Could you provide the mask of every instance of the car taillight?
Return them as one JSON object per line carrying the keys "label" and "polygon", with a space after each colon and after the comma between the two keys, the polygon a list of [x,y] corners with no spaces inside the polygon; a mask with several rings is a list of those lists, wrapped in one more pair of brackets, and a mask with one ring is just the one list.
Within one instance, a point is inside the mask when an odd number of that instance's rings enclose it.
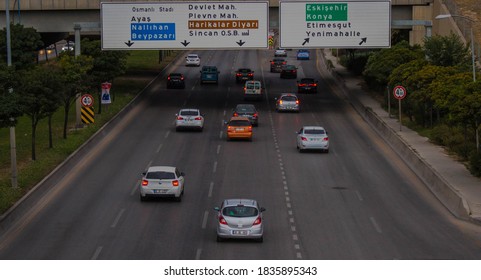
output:
{"label": "car taillight", "polygon": [[179,116],[178,115],[177,120],[183,120],[183,117]]}
{"label": "car taillight", "polygon": [[258,225],[262,223],[262,221],[261,217],[259,217],[254,221],[253,225]]}
{"label": "car taillight", "polygon": [[143,186],[147,186],[149,182],[150,181],[144,179],[144,181],[143,179],[141,183],[142,185]]}
{"label": "car taillight", "polygon": [[281,100],[280,99],[279,104],[283,104],[283,101]]}
{"label": "car taillight", "polygon": [[168,80],[171,80],[171,77],[169,75]]}
{"label": "car taillight", "polygon": [[299,86],[303,87],[307,85],[303,83],[301,84],[299,84]]}
{"label": "car taillight", "polygon": [[238,115],[237,111],[236,113],[235,111],[233,114],[234,117],[237,117]]}
{"label": "car taillight", "polygon": [[271,61],[271,65],[274,65],[274,62]]}
{"label": "car taillight", "polygon": [[222,224],[227,225],[227,223],[223,216],[219,216],[219,223]]}
{"label": "car taillight", "polygon": [[307,138],[302,136],[301,139],[303,141],[307,141]]}
{"label": "car taillight", "polygon": [[229,131],[233,131],[234,130],[232,126],[228,126],[227,129]]}
{"label": "car taillight", "polygon": [[296,104],[299,104],[299,100],[296,100]]}
{"label": "car taillight", "polygon": [[252,126],[249,126],[248,129],[249,132],[252,132]]}
{"label": "car taillight", "polygon": [[174,180],[173,182],[172,180],[172,185],[175,186],[179,186],[179,181],[178,180]]}
{"label": "car taillight", "polygon": [[184,77],[182,75],[181,80],[184,80]]}
{"label": "car taillight", "polygon": [[322,140],[327,141],[330,139],[328,137],[323,137],[325,138]]}
{"label": "car taillight", "polygon": [[258,113],[254,113],[253,116],[253,117],[257,118],[255,117],[258,117]]}
{"label": "car taillight", "polygon": [[285,62],[281,63],[285,65],[287,63]]}
{"label": "car taillight", "polygon": [[318,85],[315,83],[313,84],[311,85],[315,87]]}
{"label": "car taillight", "polygon": [[236,76],[241,76],[241,73],[237,73]]}
{"label": "car taillight", "polygon": [[249,73],[248,76],[253,76],[253,74],[251,73]]}
{"label": "car taillight", "polygon": [[195,117],[195,120],[201,120],[201,117]]}

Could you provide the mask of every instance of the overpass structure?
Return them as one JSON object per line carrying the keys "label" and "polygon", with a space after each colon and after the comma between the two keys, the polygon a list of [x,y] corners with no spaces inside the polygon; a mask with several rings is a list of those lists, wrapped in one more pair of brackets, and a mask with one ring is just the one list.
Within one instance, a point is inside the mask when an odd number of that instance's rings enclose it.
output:
{"label": "overpass structure", "polygon": [[[75,29],[81,28],[82,34],[100,35],[100,2],[160,2],[149,0],[118,0],[114,1],[98,0],[11,0],[9,9],[12,21],[16,23],[20,23],[26,27],[33,27],[45,38],[56,38],[74,34]],[[459,34],[460,32],[453,21],[438,21],[432,20],[437,14],[448,13],[441,0],[391,0],[392,30],[405,30],[409,32],[409,40],[411,44],[422,44],[424,38],[431,35],[431,30],[436,34],[445,35],[452,31]],[[277,29],[279,25],[279,0],[269,0],[269,24],[271,29]],[[5,16],[6,5],[5,1],[0,1],[0,28],[4,28],[6,23]],[[175,2],[183,2],[178,0]]]}

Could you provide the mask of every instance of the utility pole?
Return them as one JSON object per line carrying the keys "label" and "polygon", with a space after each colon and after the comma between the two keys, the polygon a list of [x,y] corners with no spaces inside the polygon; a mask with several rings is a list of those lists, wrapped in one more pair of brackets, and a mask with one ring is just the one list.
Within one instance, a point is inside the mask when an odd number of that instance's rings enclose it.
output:
{"label": "utility pole", "polygon": [[[12,121],[12,126],[10,126],[10,138],[11,160],[11,179],[12,187],[16,188],[18,186],[17,173],[16,147],[16,139],[15,132],[14,119],[10,118],[11,123]],[[11,42],[10,25],[9,4],[10,0],[6,0],[6,29],[7,61],[7,65],[9,69],[12,65],[11,56]],[[9,90],[10,94],[14,89],[10,88]]]}

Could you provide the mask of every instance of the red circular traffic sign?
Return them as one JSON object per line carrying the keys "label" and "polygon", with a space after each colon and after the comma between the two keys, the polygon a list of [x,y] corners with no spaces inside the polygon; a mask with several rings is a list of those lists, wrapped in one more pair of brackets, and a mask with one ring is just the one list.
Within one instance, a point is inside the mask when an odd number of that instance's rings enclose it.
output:
{"label": "red circular traffic sign", "polygon": [[82,106],[87,107],[91,107],[93,105],[94,99],[91,94],[85,94],[81,96],[81,102]]}
{"label": "red circular traffic sign", "polygon": [[406,97],[407,92],[405,88],[402,86],[395,86],[393,90],[393,94],[395,98],[400,100]]}

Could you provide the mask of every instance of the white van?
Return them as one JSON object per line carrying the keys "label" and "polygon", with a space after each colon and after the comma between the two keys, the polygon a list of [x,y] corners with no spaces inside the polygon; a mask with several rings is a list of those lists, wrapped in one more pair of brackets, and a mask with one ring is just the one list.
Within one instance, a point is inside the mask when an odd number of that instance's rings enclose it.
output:
{"label": "white van", "polygon": [[254,98],[257,99],[262,99],[263,93],[263,88],[260,81],[253,80],[251,81],[246,81],[244,88],[244,99]]}

